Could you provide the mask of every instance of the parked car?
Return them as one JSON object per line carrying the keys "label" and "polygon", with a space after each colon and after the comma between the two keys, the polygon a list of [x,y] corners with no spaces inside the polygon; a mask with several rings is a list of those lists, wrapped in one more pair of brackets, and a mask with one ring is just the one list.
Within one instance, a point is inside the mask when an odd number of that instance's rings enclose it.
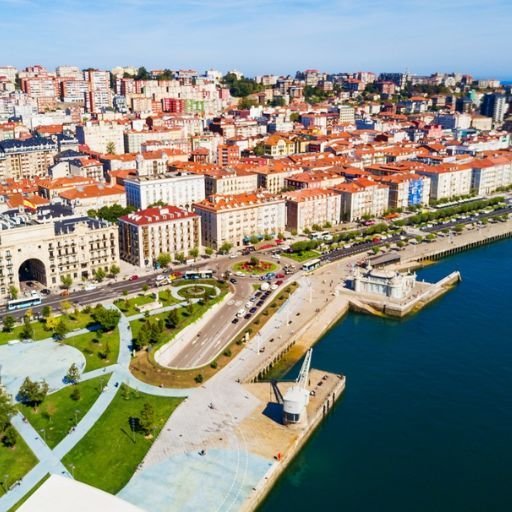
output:
{"label": "parked car", "polygon": [[[87,284],[84,288],[85,291],[91,291],[96,290],[97,286],[91,283],[89,284]],[[69,295],[69,292],[68,293]]]}
{"label": "parked car", "polygon": [[130,276],[129,280],[132,281],[138,280],[139,278],[139,276],[137,275],[134,275]]}
{"label": "parked car", "polygon": [[283,284],[283,280],[277,280],[275,284],[279,286]]}
{"label": "parked car", "polygon": [[232,278],[228,280],[233,284],[236,284],[237,282],[238,281],[234,278]]}
{"label": "parked car", "polygon": [[239,318],[235,317],[232,321],[232,324],[237,324],[239,322]]}

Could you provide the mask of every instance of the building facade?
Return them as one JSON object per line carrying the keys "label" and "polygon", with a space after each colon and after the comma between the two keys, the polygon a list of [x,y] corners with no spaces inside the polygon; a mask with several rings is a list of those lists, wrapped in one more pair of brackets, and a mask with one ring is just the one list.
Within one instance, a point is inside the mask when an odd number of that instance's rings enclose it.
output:
{"label": "building facade", "polygon": [[191,209],[193,203],[203,200],[205,197],[205,179],[203,175],[179,171],[177,172],[170,172],[160,176],[139,176],[125,180],[125,186],[127,201],[128,205],[134,206],[138,209],[145,209],[158,202],[175,206],[187,209]]}
{"label": "building facade", "polygon": [[159,255],[166,252],[174,259],[178,253],[183,253],[186,257],[192,249],[201,247],[201,226],[199,216],[191,212],[171,206],[148,208],[119,218],[119,231],[120,255],[122,259],[134,265],[142,267],[156,264]]}
{"label": "building facade", "polygon": [[256,193],[233,195],[213,195],[202,201],[194,204],[194,211],[201,217],[202,235],[202,241],[203,245],[218,249],[226,242],[231,244],[235,247],[240,247],[252,236],[262,237],[266,235],[276,236],[280,232],[284,231],[286,223],[286,213],[285,200],[266,192],[254,192]]}
{"label": "building facade", "polygon": [[75,282],[79,282],[82,278],[91,278],[96,270],[100,268],[107,271],[114,264],[119,264],[118,232],[116,226],[102,220],[85,217],[70,217],[61,219],[40,220],[30,218],[21,213],[13,216],[2,215],[0,219],[0,295],[4,296],[8,294],[10,285],[20,288],[20,281],[36,280],[48,288],[59,288],[61,276],[70,275]]}

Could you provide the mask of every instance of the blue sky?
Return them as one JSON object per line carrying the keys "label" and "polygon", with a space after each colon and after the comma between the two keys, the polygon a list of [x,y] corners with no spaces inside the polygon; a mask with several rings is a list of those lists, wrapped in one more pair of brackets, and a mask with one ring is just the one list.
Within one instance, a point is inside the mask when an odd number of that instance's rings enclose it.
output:
{"label": "blue sky", "polygon": [[316,68],[330,72],[366,70],[429,73],[435,71],[462,71],[481,77],[512,78],[512,58],[510,32],[512,17],[512,0],[211,0],[0,0],[0,63],[21,67],[37,63],[54,68],[57,64],[75,64],[82,67],[110,68],[117,65],[145,65],[149,68],[193,68],[202,71],[209,68],[224,70],[236,68],[249,75],[265,73],[293,73],[299,69]]}

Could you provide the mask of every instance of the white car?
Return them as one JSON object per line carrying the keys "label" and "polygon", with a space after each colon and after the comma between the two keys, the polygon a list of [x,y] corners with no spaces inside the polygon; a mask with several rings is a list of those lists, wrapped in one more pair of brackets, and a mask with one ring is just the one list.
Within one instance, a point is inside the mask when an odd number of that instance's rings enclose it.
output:
{"label": "white car", "polygon": [[254,305],[255,304],[251,301],[247,302],[245,306],[247,310],[251,309]]}
{"label": "white car", "polygon": [[235,253],[231,253],[229,256],[229,258],[233,259],[237,257],[237,254]]}
{"label": "white car", "polygon": [[242,318],[246,313],[245,308],[244,310],[243,308],[238,311],[236,316],[240,318]]}
{"label": "white car", "polygon": [[97,289],[96,285],[95,285],[91,283],[92,284],[87,284],[84,288],[85,291],[92,291]]}
{"label": "white car", "polygon": [[158,274],[160,275],[157,275],[156,279],[157,283],[158,281],[162,281],[166,279],[166,276],[162,274]]}
{"label": "white car", "polygon": [[274,283],[270,286],[271,291],[272,290],[276,290],[278,287],[278,285]]}

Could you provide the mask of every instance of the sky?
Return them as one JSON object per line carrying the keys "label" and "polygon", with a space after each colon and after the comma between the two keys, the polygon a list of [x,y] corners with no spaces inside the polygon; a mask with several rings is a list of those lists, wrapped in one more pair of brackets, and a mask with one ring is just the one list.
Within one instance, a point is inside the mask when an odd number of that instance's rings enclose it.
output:
{"label": "sky", "polygon": [[24,66],[39,64],[52,68],[60,64],[107,69],[120,65],[145,66],[149,69],[218,69],[222,71],[238,69],[248,76],[267,73],[293,74],[298,70],[314,68],[329,72],[358,71],[430,73],[436,71],[469,73],[481,78],[512,78],[512,45],[510,35],[512,16],[512,0],[183,0],[0,0],[0,65]]}

